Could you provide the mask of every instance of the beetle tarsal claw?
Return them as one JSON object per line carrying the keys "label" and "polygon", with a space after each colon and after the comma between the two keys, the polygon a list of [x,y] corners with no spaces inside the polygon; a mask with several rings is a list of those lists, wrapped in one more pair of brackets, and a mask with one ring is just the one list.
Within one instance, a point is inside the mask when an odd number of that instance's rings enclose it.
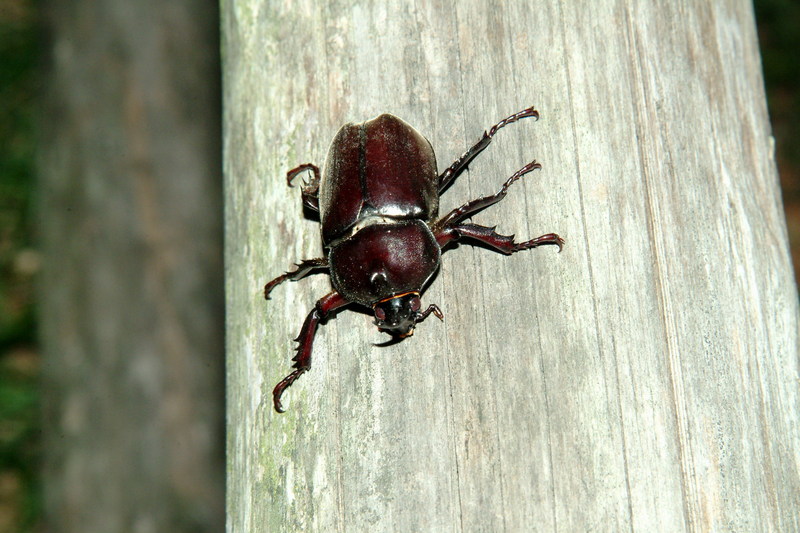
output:
{"label": "beetle tarsal claw", "polygon": [[284,391],[292,385],[292,383],[307,369],[298,368],[291,373],[278,383],[273,390],[273,405],[275,410],[279,413],[286,412],[282,405],[281,398]]}

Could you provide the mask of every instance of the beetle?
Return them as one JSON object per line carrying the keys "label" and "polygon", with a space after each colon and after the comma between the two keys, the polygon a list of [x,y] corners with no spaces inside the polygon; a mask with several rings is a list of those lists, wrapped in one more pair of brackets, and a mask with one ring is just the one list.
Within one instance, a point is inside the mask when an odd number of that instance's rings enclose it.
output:
{"label": "beetle", "polygon": [[439,197],[489,144],[498,130],[523,118],[539,118],[538,112],[532,107],[509,116],[485,131],[481,139],[439,175],[431,143],[407,123],[393,115],[383,114],[366,122],[342,126],[331,143],[322,173],[315,164],[306,163],[287,172],[287,184],[291,187],[296,177],[307,171],[311,178],[301,186],[302,205],[320,215],[324,257],[300,261],[293,269],[265,284],[264,295],[267,300],[274,287],[288,280],[297,281],[312,273],[328,272],[334,290],[319,300],[306,318],[298,335],[293,371],[276,385],[273,391],[273,406],[278,413],[284,411],[281,402],[282,393],[310,368],[313,341],[319,324],[345,305],[355,304],[372,309],[377,328],[400,340],[413,334],[414,328],[432,313],[442,321],[444,315],[434,303],[423,311],[420,295],[439,267],[442,251],[448,245],[462,238],[476,241],[507,255],[543,245],[556,245],[561,252],[565,241],[553,232],[524,242],[515,242],[514,235],[500,235],[493,228],[463,221],[503,199],[512,183],[541,166],[534,160],[521,168],[507,179],[498,193],[465,203],[442,217],[438,217]]}

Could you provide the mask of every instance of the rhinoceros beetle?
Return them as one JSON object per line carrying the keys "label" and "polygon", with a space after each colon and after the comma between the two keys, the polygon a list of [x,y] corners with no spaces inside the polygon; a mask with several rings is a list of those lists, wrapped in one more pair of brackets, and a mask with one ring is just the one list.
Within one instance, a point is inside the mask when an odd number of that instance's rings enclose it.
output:
{"label": "rhinoceros beetle", "polygon": [[467,167],[474,158],[487,147],[498,130],[523,118],[540,117],[534,108],[528,108],[506,118],[484,132],[482,138],[442,173],[438,174],[435,155],[430,142],[407,123],[392,115],[384,114],[360,124],[347,123],[338,131],[329,149],[323,173],[314,164],[303,164],[289,171],[286,178],[289,187],[299,174],[310,171],[310,180],[302,185],[302,202],[306,208],[319,213],[325,257],[300,261],[296,268],[265,284],[264,295],[267,300],[274,287],[287,280],[296,281],[313,272],[328,271],[334,291],[320,299],[305,320],[296,341],[298,345],[292,372],[277,384],[273,391],[274,409],[282,413],[281,395],[296,379],[310,368],[313,341],[318,325],[337,309],[352,303],[372,309],[377,327],[398,339],[412,335],[415,327],[432,313],[442,321],[443,315],[435,303],[422,310],[420,294],[439,266],[442,252],[447,245],[462,238],[478,241],[506,255],[544,245],[555,245],[562,249],[564,242],[557,234],[551,233],[520,243],[514,242],[514,236],[500,235],[493,228],[463,221],[503,199],[512,183],[541,166],[535,161],[528,163],[507,179],[498,193],[470,201],[439,218],[439,197]]}

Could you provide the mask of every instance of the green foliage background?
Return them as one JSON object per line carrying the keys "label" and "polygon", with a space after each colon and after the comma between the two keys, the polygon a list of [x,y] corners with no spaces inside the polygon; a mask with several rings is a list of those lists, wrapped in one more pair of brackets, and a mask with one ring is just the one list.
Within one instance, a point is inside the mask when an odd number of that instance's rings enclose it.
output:
{"label": "green foliage background", "polygon": [[38,393],[39,357],[36,346],[35,302],[33,281],[38,265],[34,242],[35,139],[34,126],[39,77],[39,43],[38,4],[31,0],[0,0],[0,531],[39,531],[40,499],[40,424]]}

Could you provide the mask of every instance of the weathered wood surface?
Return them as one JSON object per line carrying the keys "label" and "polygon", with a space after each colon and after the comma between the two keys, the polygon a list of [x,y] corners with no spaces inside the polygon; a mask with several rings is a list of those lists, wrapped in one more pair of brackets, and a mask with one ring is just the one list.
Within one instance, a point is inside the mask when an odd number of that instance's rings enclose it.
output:
{"label": "weathered wood surface", "polygon": [[[591,2],[267,2],[223,1],[228,369],[228,531],[795,531],[800,529],[798,354],[798,308],[766,109],[751,5],[747,1],[659,3],[619,1]],[[475,218],[523,237],[558,231],[568,242],[561,255],[549,247],[507,257],[467,245],[449,252],[423,302],[440,304],[446,321],[427,320],[412,339],[389,348],[372,345],[384,340],[364,314],[345,311],[319,330],[312,369],[287,392],[287,414],[272,412],[270,390],[290,369],[294,337],[313,303],[330,289],[324,275],[282,286],[264,303],[260,287],[298,260],[321,255],[317,224],[302,218],[299,190],[285,187],[285,171],[301,162],[321,163],[338,126],[389,111],[406,119],[431,140],[443,169],[496,120],[533,103],[543,119],[510,125],[443,198],[442,211],[494,190],[515,170],[535,157],[544,167],[515,186],[506,200]]]}
{"label": "weathered wood surface", "polygon": [[48,65],[41,128],[40,230],[44,264],[41,279],[41,331],[43,348],[44,502],[48,533],[196,533],[221,531],[224,521],[223,359],[222,222],[219,96],[218,5],[204,0],[80,1],[49,0],[43,4],[48,16]]}

